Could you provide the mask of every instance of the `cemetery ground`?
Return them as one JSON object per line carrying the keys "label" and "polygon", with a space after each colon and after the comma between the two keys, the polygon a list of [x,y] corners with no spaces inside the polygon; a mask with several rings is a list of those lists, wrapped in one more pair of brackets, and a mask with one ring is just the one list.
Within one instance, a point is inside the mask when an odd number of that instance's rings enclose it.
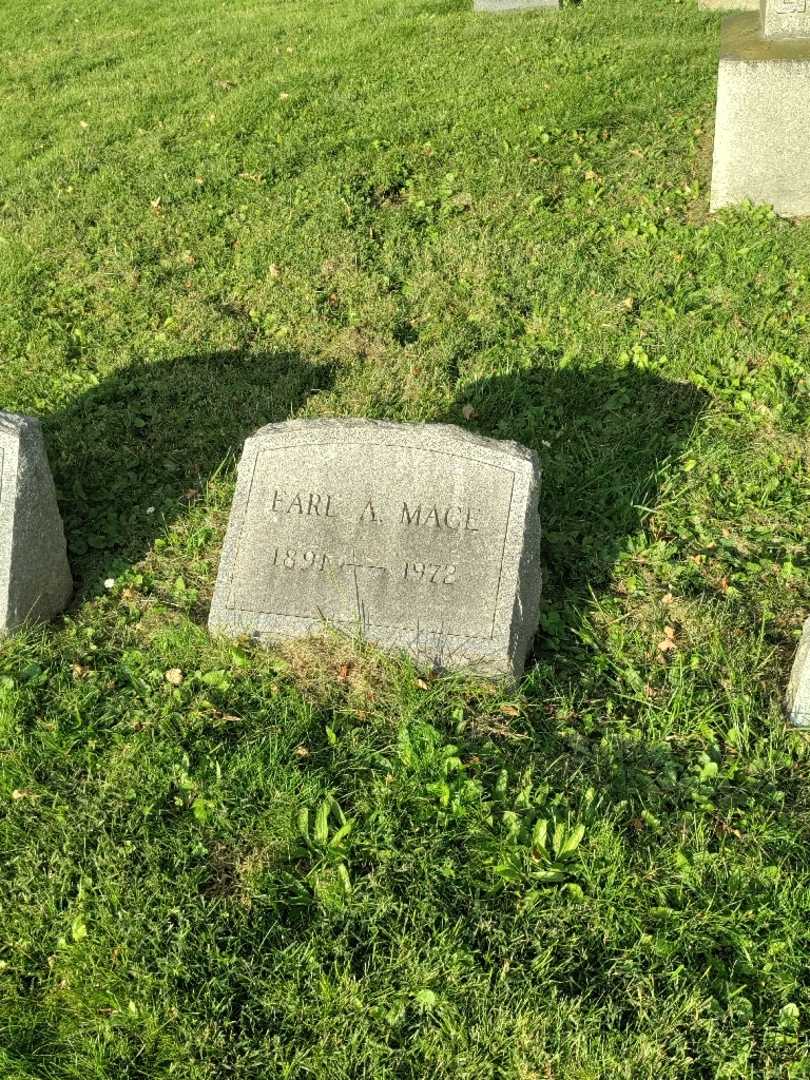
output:
{"label": "cemetery ground", "polygon": [[[0,661],[0,1076],[15,1080],[423,1077],[473,1078],[808,1077],[810,764],[807,735],[786,728],[780,699],[807,609],[810,227],[749,207],[707,216],[719,18],[673,0],[589,0],[551,15],[474,16],[466,0],[283,0],[277,3],[132,0],[125,5],[4,2],[0,27],[0,339],[2,408],[42,417],[78,589],[65,618],[3,641]],[[431,674],[339,635],[274,651],[208,637],[205,622],[242,439],[270,420],[332,415],[449,422],[536,448],[543,464],[544,602],[534,658],[517,688]]]}

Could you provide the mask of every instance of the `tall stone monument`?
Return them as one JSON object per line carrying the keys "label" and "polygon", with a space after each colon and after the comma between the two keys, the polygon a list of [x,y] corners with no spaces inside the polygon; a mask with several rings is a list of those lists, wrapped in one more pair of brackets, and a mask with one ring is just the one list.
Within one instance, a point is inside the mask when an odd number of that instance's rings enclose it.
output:
{"label": "tall stone monument", "polygon": [[732,15],[723,21],[718,84],[711,203],[712,211],[746,201],[773,206],[777,213],[786,217],[810,215],[810,112],[806,106],[810,96],[810,0],[762,0],[759,14]]}
{"label": "tall stone monument", "polygon": [[423,663],[490,674],[520,675],[537,626],[540,591],[539,465],[535,453],[517,444],[478,437],[452,426],[400,424],[359,420],[302,420],[266,426],[246,441],[209,620],[210,629],[269,641],[305,636],[328,623],[384,646],[406,651]]}
{"label": "tall stone monument", "polygon": [[50,618],[64,608],[72,592],[72,581],[67,559],[63,527],[57,506],[54,486],[39,423],[32,418],[0,412],[0,633],[5,633],[26,622]]}
{"label": "tall stone monument", "polygon": [[558,10],[560,6],[560,0],[474,0],[474,10],[481,12],[499,13],[503,12],[539,9]]}

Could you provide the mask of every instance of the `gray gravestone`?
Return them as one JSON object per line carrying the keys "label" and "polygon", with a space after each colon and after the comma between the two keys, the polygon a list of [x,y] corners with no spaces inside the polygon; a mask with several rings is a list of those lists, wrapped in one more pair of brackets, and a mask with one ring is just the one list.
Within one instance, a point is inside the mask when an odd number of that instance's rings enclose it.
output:
{"label": "gray gravestone", "polygon": [[798,726],[810,726],[810,617],[804,624],[802,636],[795,658],[787,694],[787,707],[788,715],[792,723]]}
{"label": "gray gravestone", "polygon": [[536,629],[540,594],[538,494],[540,469],[535,453],[516,444],[477,437],[450,425],[417,425],[355,420],[304,420],[266,426],[246,441],[209,620],[210,629],[272,641],[305,636],[327,622],[383,646],[405,650],[418,659],[445,668],[466,668],[484,674],[520,675]]}
{"label": "gray gravestone", "polygon": [[474,0],[474,11],[497,13],[537,9],[559,9],[560,5],[559,0]]}
{"label": "gray gravestone", "polygon": [[783,217],[810,215],[810,113],[805,106],[810,94],[810,0],[763,0],[760,13],[731,16],[723,21],[718,82],[711,202],[712,211],[746,201],[771,205]]}
{"label": "gray gravestone", "polygon": [[72,581],[67,559],[64,533],[39,423],[36,419],[0,412],[0,634],[27,622],[50,618],[64,608],[72,592]]}

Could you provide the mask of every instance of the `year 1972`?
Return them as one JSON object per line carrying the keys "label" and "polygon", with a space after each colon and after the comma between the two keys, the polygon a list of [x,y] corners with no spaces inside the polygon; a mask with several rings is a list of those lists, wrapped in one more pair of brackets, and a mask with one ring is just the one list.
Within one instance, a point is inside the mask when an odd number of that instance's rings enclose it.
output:
{"label": "year 1972", "polygon": [[430,583],[436,585],[441,584],[448,585],[456,583],[457,566],[450,564],[434,564],[419,562],[405,562],[403,579],[420,583]]}
{"label": "year 1972", "polygon": [[[367,556],[358,561],[356,552],[349,557],[345,555],[339,556],[313,550],[300,551],[275,547],[271,566],[288,571],[314,571],[324,572],[328,566],[342,570],[349,569],[388,573],[386,567],[377,565]],[[409,561],[403,564],[401,579],[416,584],[451,585],[456,583],[457,567],[452,564],[435,564],[417,561],[413,562]]]}

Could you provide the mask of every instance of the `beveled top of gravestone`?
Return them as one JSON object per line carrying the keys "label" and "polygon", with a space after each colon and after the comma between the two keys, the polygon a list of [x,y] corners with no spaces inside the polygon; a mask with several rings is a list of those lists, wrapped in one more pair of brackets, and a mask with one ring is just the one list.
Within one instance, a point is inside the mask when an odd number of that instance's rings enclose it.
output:
{"label": "beveled top of gravestone", "polygon": [[441,666],[515,675],[520,672],[536,628],[540,586],[538,494],[539,466],[535,453],[517,444],[482,438],[450,425],[422,425],[352,420],[310,420],[268,425],[246,442],[210,617],[210,627],[269,639],[302,636],[326,622],[384,645],[405,649],[420,659]]}
{"label": "beveled top of gravestone", "polygon": [[0,635],[26,622],[49,618],[64,608],[72,591],[72,582],[66,554],[65,538],[40,425],[35,418],[0,412]]}
{"label": "beveled top of gravestone", "polygon": [[720,48],[720,63],[739,62],[745,64],[759,64],[763,62],[788,63],[799,62],[803,63],[810,60],[810,38],[794,37],[764,37],[762,30],[762,20],[759,14],[743,13],[728,15],[722,22]]}
{"label": "beveled top of gravestone", "polygon": [[761,0],[761,11],[762,31],[764,38],[787,39],[810,39],[810,0]]}

